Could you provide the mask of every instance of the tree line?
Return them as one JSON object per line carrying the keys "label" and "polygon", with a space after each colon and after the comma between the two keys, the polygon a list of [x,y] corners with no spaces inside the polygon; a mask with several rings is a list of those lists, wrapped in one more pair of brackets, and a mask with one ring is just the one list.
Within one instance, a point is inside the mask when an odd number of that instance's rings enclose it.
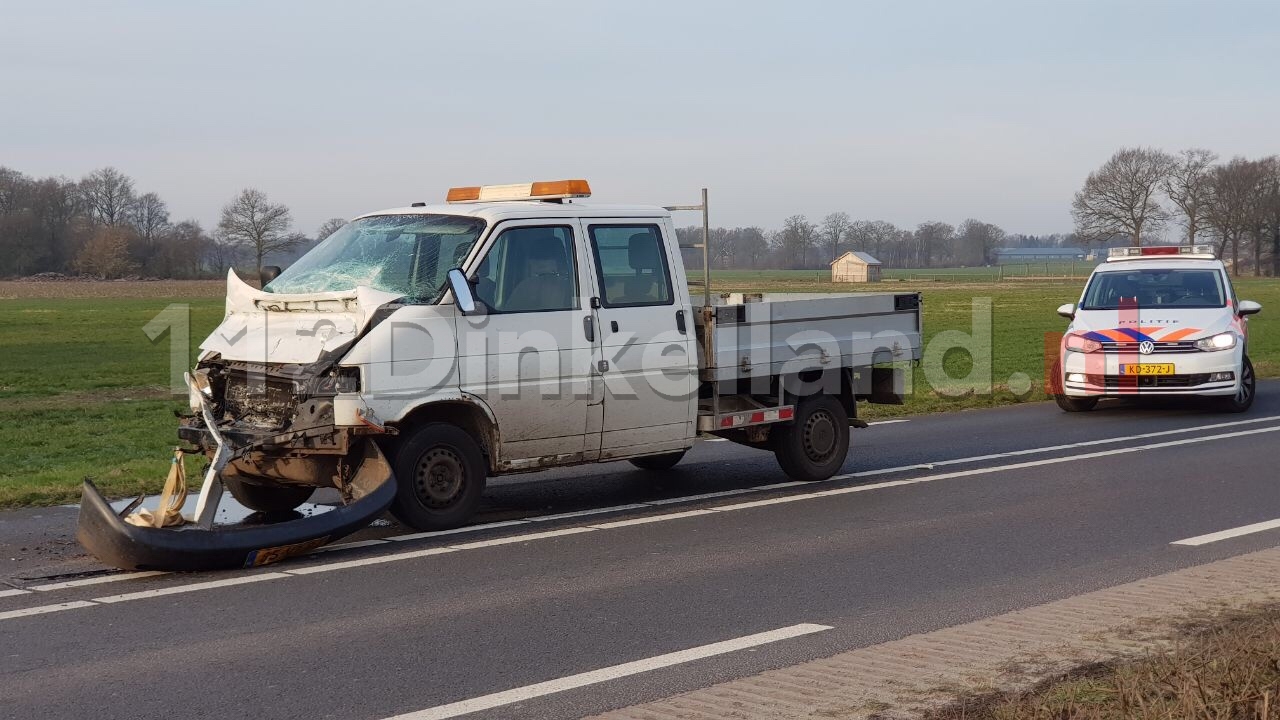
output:
{"label": "tree line", "polygon": [[1179,241],[1189,244],[1212,244],[1218,257],[1228,260],[1236,276],[1247,267],[1256,275],[1280,275],[1280,157],[1272,156],[1256,159],[1237,157],[1223,163],[1211,150],[1195,148],[1171,154],[1156,148],[1121,148],[1097,170],[1090,174],[1071,205],[1078,238],[1087,241],[1122,239],[1133,246],[1165,241],[1163,232],[1173,224],[1179,231]]}
{"label": "tree line", "polygon": [[133,179],[113,167],[100,168],[77,180],[60,177],[33,178],[13,169],[0,166],[0,277],[55,273],[112,278],[135,276],[186,278],[220,276],[233,266],[252,263],[260,270],[266,260],[285,265],[345,223],[339,218],[328,220],[312,237],[296,231],[288,207],[271,202],[263,192],[246,187],[223,207],[218,226],[207,232],[197,220],[172,221],[166,202],[155,192],[139,192]]}
{"label": "tree line", "polygon": [[[770,231],[759,227],[710,229],[709,260],[713,268],[763,269],[823,269],[847,250],[867,252],[889,267],[916,268],[986,265],[995,262],[994,252],[998,247],[1058,245],[1071,240],[1069,236],[1042,236],[1011,235],[997,225],[969,218],[957,226],[938,221],[921,222],[915,229],[901,228],[884,220],[854,220],[846,212],[834,212],[814,223],[802,214],[787,217],[781,229]],[[702,228],[687,227],[677,229],[683,247],[701,242]],[[686,261],[693,267],[701,267],[700,253],[686,252]]]}

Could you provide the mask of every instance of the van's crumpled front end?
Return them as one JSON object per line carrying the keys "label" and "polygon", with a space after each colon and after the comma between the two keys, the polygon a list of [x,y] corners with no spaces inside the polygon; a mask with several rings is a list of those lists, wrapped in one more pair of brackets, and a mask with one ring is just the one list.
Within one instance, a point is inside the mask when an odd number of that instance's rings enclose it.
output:
{"label": "van's crumpled front end", "polygon": [[[336,424],[334,402],[338,394],[359,391],[359,376],[337,366],[342,356],[397,295],[362,287],[350,292],[280,295],[251,288],[232,274],[228,278],[227,313],[223,323],[202,345],[203,355],[188,379],[193,413],[182,419],[178,435],[210,460],[194,513],[179,527],[141,527],[127,523],[89,481],[85,483],[76,538],[101,561],[120,568],[146,570],[201,570],[263,565],[316,548],[363,527],[384,512],[396,494],[392,469],[375,440],[387,431],[374,420],[361,418],[354,424]],[[214,526],[213,519],[225,485],[250,509],[262,511],[236,526]],[[305,518],[292,510],[317,487],[337,488],[344,505]]]}

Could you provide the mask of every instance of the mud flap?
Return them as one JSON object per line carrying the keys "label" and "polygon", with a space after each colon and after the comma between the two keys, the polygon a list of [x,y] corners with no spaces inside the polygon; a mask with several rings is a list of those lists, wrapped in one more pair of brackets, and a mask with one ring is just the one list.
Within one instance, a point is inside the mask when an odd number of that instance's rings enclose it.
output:
{"label": "mud flap", "polygon": [[375,443],[368,441],[360,466],[352,480],[356,500],[349,504],[314,516],[272,524],[226,526],[203,529],[192,525],[160,529],[134,526],[124,522],[90,480],[85,480],[76,536],[81,545],[102,562],[121,569],[136,570],[191,571],[253,567],[272,563],[309,551],[359,530],[385,512],[395,495],[395,480],[389,464]]}

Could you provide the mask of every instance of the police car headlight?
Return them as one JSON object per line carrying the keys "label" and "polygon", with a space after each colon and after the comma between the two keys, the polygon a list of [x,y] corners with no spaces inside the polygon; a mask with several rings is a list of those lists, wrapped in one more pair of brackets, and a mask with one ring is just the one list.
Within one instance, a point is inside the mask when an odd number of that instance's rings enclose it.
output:
{"label": "police car headlight", "polygon": [[1234,348],[1237,342],[1237,336],[1232,332],[1225,332],[1197,340],[1195,344],[1197,348],[1203,351],[1218,351]]}
{"label": "police car headlight", "polygon": [[1090,353],[1097,352],[1103,348],[1100,342],[1086,338],[1080,335],[1072,334],[1066,337],[1065,346],[1066,350],[1074,352]]}

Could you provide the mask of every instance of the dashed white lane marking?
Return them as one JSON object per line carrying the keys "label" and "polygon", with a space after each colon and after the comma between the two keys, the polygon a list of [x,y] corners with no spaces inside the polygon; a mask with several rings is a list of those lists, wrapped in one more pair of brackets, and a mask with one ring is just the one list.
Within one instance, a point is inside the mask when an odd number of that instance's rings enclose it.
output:
{"label": "dashed white lane marking", "polygon": [[[97,603],[111,603],[288,577],[292,575],[305,575],[385,563],[471,549],[526,542],[546,538],[731,511],[807,500],[829,496],[862,492],[1084,460],[1183,445],[1280,431],[1280,425],[1221,434],[1195,436],[1176,440],[990,467],[984,467],[893,481],[831,489],[699,510],[660,514],[627,521],[566,528],[553,531],[511,536],[445,547],[388,554],[349,561],[340,561],[273,572],[97,598],[92,601],[43,606],[15,611],[18,615],[0,614],[0,619],[91,606]],[[1242,421],[1079,443],[983,457],[1000,457],[1130,440],[1137,438],[1155,437],[1278,419],[1272,416]],[[658,506],[672,502],[684,502],[807,484],[799,481],[651,502],[646,505]],[[869,471],[835,476],[832,480],[862,477],[885,471]],[[504,523],[492,523],[487,526],[528,524],[523,520]],[[422,533],[423,538],[458,532],[445,531],[438,533]],[[934,463],[938,465],[960,462],[955,460]]]}
{"label": "dashed white lane marking", "polygon": [[10,611],[0,612],[0,621],[17,618],[50,613],[66,610],[91,607],[97,604],[89,601],[74,601],[71,602],[39,606]]}
{"label": "dashed white lane marking", "polygon": [[1247,525],[1172,542],[1173,545],[1194,546],[1199,546],[1223,540],[1268,530],[1280,528],[1280,519],[1276,519]]}
{"label": "dashed white lane marking", "polygon": [[883,425],[905,423],[910,422],[910,419],[890,419],[886,420],[876,421],[867,422],[869,426]]}
{"label": "dashed white lane marking", "polygon": [[29,594],[30,590],[18,589],[6,589],[4,590],[0,590],[0,598],[7,597]]}
{"label": "dashed white lane marking", "polygon": [[832,629],[831,625],[799,624],[792,626],[701,646],[564,677],[396,716],[387,720],[442,720],[509,705],[552,694],[593,685],[647,672],[747,649]]}
{"label": "dashed white lane marking", "polygon": [[284,578],[285,574],[277,572],[266,572],[217,580],[173,586],[129,593],[93,598],[92,602],[97,603],[110,604],[182,593],[201,591],[211,589]]}
{"label": "dashed white lane marking", "polygon": [[44,592],[102,584],[127,580],[158,576],[168,574],[161,571],[141,571],[139,572],[120,573],[60,582],[31,586],[31,590]]}

